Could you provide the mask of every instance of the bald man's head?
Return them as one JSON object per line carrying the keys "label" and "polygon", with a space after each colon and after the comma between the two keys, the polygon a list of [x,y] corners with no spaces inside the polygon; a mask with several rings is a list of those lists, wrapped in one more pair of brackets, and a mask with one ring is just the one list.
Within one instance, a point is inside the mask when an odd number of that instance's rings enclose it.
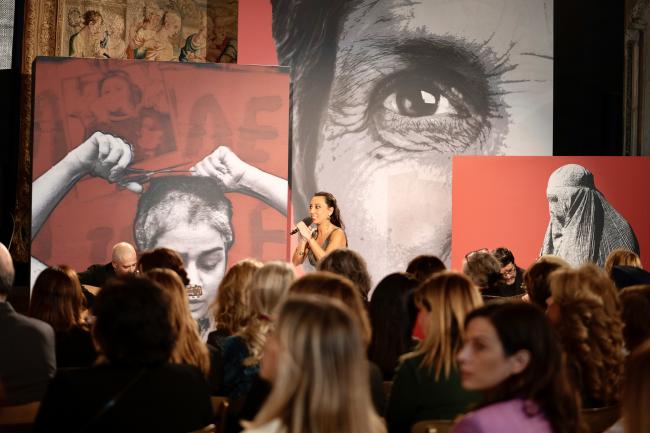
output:
{"label": "bald man's head", "polygon": [[125,275],[135,272],[137,263],[137,254],[135,248],[130,244],[126,242],[121,242],[113,246],[112,255],[112,265],[115,271],[116,275]]}
{"label": "bald man's head", "polygon": [[12,259],[10,253],[4,245],[0,243],[0,301],[4,301],[8,295],[13,285],[15,272]]}

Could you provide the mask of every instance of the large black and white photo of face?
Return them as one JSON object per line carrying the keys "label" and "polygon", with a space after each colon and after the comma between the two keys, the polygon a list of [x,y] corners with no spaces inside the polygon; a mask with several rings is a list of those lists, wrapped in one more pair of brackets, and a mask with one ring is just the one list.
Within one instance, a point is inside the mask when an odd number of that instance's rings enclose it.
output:
{"label": "large black and white photo of face", "polygon": [[436,254],[449,264],[451,236],[451,160],[453,155],[474,154],[551,155],[552,149],[553,1],[540,0],[387,0],[321,1],[273,0],[273,32],[280,64],[292,66],[293,83],[293,205],[296,210],[304,209],[313,191],[325,190],[335,194],[345,218],[350,247],[362,252],[375,279],[381,277],[389,269],[404,269],[408,260],[421,253]]}
{"label": "large black and white photo of face", "polygon": [[593,174],[583,166],[576,164],[567,164],[558,168],[550,175],[546,193],[549,206],[549,221],[540,255],[548,254],[560,256],[575,267],[589,262],[604,266],[607,257],[613,250],[621,248],[640,254],[640,250],[636,235],[627,220],[613,207],[596,187]]}

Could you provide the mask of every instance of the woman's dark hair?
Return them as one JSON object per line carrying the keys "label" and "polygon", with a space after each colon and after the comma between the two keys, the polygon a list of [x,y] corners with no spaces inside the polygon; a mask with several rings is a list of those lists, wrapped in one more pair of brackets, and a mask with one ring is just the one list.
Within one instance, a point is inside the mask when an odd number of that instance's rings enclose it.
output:
{"label": "woman's dark hair", "polygon": [[492,251],[492,253],[494,256],[500,263],[502,267],[504,267],[511,263],[515,264],[515,260],[514,256],[511,251],[507,248],[503,247],[499,247]]}
{"label": "woman's dark hair", "polygon": [[167,362],[171,355],[177,336],[170,321],[171,307],[171,300],[168,294],[155,283],[143,277],[128,276],[117,279],[113,279],[98,293],[93,306],[93,312],[96,318],[93,335],[102,352],[110,362],[134,365],[153,365]]}
{"label": "woman's dark hair", "polygon": [[339,228],[345,229],[344,223],[343,223],[337,203],[336,198],[330,193],[321,191],[314,194],[314,197],[323,197],[328,207],[333,208],[333,212],[330,218],[330,222],[336,226],[341,227]]}
{"label": "woman's dark hair", "polygon": [[364,302],[368,302],[368,297],[371,287],[371,280],[365,260],[356,252],[347,248],[340,248],[329,253],[318,262],[317,269],[321,271],[328,271],[345,277],[352,281],[358,289]]}
{"label": "woman's dark hair", "polygon": [[446,266],[438,257],[431,255],[419,255],[410,261],[405,272],[412,274],[420,282],[424,281],[433,274],[446,270]]}
{"label": "woman's dark hair", "polygon": [[85,308],[85,300],[77,274],[74,270],[66,266],[50,267],[42,271],[37,278],[34,285],[30,302],[28,315],[50,324],[55,331],[67,331],[80,324],[81,311]]}
{"label": "woman's dark hair", "polygon": [[565,266],[560,261],[540,260],[529,267],[524,274],[523,279],[526,291],[532,303],[538,306],[544,310],[547,308],[547,299],[551,297],[551,293],[548,276],[554,271]]}
{"label": "woman's dark hair", "polygon": [[579,416],[580,410],[580,402],[577,391],[571,387],[560,345],[549,322],[541,309],[533,305],[524,303],[492,303],[479,308],[469,313],[465,321],[466,330],[472,320],[479,318],[487,319],[495,329],[506,356],[511,356],[522,350],[527,351],[530,355],[528,364],[522,372],[508,377],[494,389],[489,391],[483,406],[516,398],[532,401],[538,405],[530,415],[534,415],[539,409],[549,422],[554,433],[570,433],[583,431]]}
{"label": "woman's dark hair", "polygon": [[181,279],[185,286],[189,285],[190,281],[186,272],[183,261],[179,253],[169,248],[161,247],[146,251],[141,255],[138,261],[138,270],[143,273],[145,273],[153,269],[160,268],[173,270]]}
{"label": "woman's dark hair", "polygon": [[417,286],[418,280],[409,273],[393,273],[382,279],[375,289],[368,308],[371,326],[373,331],[368,351],[369,359],[375,363],[381,370],[385,380],[391,380],[401,355],[412,350],[411,337],[412,329],[407,306],[408,293]]}

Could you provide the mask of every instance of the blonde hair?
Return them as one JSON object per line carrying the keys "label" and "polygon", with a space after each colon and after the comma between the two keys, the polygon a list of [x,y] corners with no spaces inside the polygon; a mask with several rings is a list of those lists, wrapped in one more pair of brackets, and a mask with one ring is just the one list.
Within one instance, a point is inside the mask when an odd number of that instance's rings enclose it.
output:
{"label": "blonde hair", "polygon": [[255,272],[250,283],[249,292],[250,318],[245,328],[236,335],[243,338],[249,351],[249,356],[244,359],[244,366],[250,366],[259,363],[266,336],[271,327],[271,319],[277,307],[286,296],[289,287],[295,278],[294,268],[286,262],[278,261],[272,261],[265,264]]}
{"label": "blonde hair", "polygon": [[306,294],[315,294],[337,299],[344,303],[354,314],[359,323],[365,346],[369,344],[372,337],[372,332],[368,314],[363,302],[362,295],[355,284],[347,278],[328,271],[318,271],[307,274],[295,281],[289,288],[289,293]]}
{"label": "blonde hair", "polygon": [[249,285],[256,270],[262,267],[262,263],[254,259],[244,259],[232,266],[226,273],[219,286],[217,296],[209,308],[215,320],[216,329],[225,331],[231,335],[237,333],[246,326],[250,314],[249,297]]}
{"label": "blonde hair", "polygon": [[199,368],[206,377],[210,374],[210,359],[207,347],[202,341],[200,337],[197,324],[191,315],[184,286],[179,276],[173,271],[169,269],[156,268],[146,272],[146,276],[161,287],[171,297],[170,320],[173,328],[178,334],[170,359],[171,363],[192,365]]}
{"label": "blonde hair", "polygon": [[416,290],[414,294],[414,299],[418,308],[427,312],[430,318],[428,329],[423,330],[425,334],[425,339],[421,341],[414,352],[404,355],[402,360],[424,355],[421,365],[424,368],[434,369],[436,379],[440,378],[440,373],[444,370],[445,377],[449,377],[457,353],[462,345],[462,336],[464,332],[465,318],[469,312],[484,304],[477,288],[467,276],[451,271],[443,271],[425,280]]}
{"label": "blonde hair", "polygon": [[576,269],[558,269],[549,276],[549,281],[553,303],[559,307],[560,320],[554,324],[563,347],[568,356],[568,360],[579,374],[574,385],[582,384],[582,391],[592,398],[601,400],[603,404],[611,404],[618,400],[623,369],[623,351],[622,322],[616,306],[611,304],[607,309],[607,303],[618,302],[618,297],[613,298],[608,283],[608,278],[594,270],[595,265],[586,265]]}
{"label": "blonde hair", "polygon": [[374,410],[370,395],[368,364],[358,322],[349,309],[338,300],[316,295],[291,295],[281,308],[275,334],[280,348],[277,361],[278,368],[270,396],[252,423],[244,423],[247,428],[259,426],[278,418],[288,433],[385,433],[385,426]]}
{"label": "blonde hair", "polygon": [[621,248],[611,251],[607,257],[604,265],[604,269],[608,276],[612,277],[612,270],[613,266],[630,266],[638,268],[642,268],[641,258],[634,252],[626,249]]}
{"label": "blonde hair", "polygon": [[622,409],[624,429],[625,433],[646,433],[650,431],[650,413],[648,409],[650,406],[650,340],[648,340],[640,346],[628,357],[625,369],[626,375],[624,384]]}

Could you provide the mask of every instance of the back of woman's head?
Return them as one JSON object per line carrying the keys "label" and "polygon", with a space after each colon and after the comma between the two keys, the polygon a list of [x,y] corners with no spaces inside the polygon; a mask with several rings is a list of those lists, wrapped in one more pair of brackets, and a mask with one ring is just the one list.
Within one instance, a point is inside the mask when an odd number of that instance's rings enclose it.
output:
{"label": "back of woman's head", "polygon": [[561,347],[550,324],[541,309],[533,305],[518,302],[488,304],[469,313],[464,321],[466,327],[474,320],[480,318],[487,319],[495,330],[506,357],[511,357],[521,352],[527,353],[527,363],[520,373],[510,375],[493,389],[487,392],[486,404],[518,398],[535,402],[551,424],[555,433],[566,433],[580,431],[579,418],[579,402],[575,392],[568,383]]}
{"label": "back of woman's head", "polygon": [[293,294],[314,294],[336,299],[342,302],[353,312],[354,316],[359,322],[365,344],[369,344],[371,337],[371,329],[369,319],[360,294],[354,284],[348,279],[344,277],[330,272],[322,271],[316,271],[303,276],[294,282],[289,289],[289,292]]}
{"label": "back of woman's head", "polygon": [[408,273],[393,273],[382,279],[373,292],[368,308],[372,330],[372,337],[368,352],[369,357],[382,371],[385,378],[393,374],[400,356],[410,350],[412,329],[408,308],[408,294],[417,286],[418,282],[414,276]]}
{"label": "back of woman's head", "polygon": [[178,252],[169,248],[159,247],[142,253],[138,261],[138,268],[140,272],[145,273],[152,269],[161,268],[171,269],[178,275],[185,286],[186,286],[190,283],[182,258]]}
{"label": "back of woman's head", "polygon": [[488,252],[474,252],[467,255],[463,263],[463,273],[471,279],[475,285],[482,289],[491,288],[497,285],[501,279],[501,267],[500,263],[493,255]]}
{"label": "back of woman's head", "polygon": [[318,264],[317,269],[321,271],[328,271],[342,276],[347,278],[355,284],[361,295],[364,302],[368,300],[368,295],[371,288],[371,279],[367,269],[367,265],[363,257],[356,252],[346,248],[342,248],[333,251],[326,255]]}
{"label": "back of woman's head", "polygon": [[650,431],[650,400],[650,340],[647,340],[641,345],[627,358],[625,370],[626,374],[624,383],[622,413],[625,433],[646,433]]}
{"label": "back of woman's head", "polygon": [[444,271],[433,276],[421,283],[415,292],[415,300],[417,307],[427,315],[425,322],[428,326],[423,329],[425,337],[412,356],[424,354],[422,367],[433,368],[437,378],[442,370],[447,378],[455,361],[455,357],[462,344],[462,337],[464,330],[465,317],[469,312],[483,304],[479,291],[469,278],[459,273],[451,271]]}
{"label": "back of woman's head", "polygon": [[289,287],[295,278],[294,268],[286,262],[276,261],[270,261],[255,271],[249,286],[249,294],[250,316],[247,324],[243,330],[237,334],[245,340],[250,356],[243,361],[246,366],[257,364],[260,360],[263,347],[277,309],[287,296]]}
{"label": "back of woman's head", "polygon": [[410,261],[407,267],[406,272],[414,275],[417,280],[421,282],[434,274],[445,270],[446,268],[443,262],[438,257],[431,255],[419,255]]}
{"label": "back of woman's head", "polygon": [[289,287],[295,278],[295,272],[291,265],[285,262],[279,261],[271,261],[266,263],[253,274],[250,284],[250,302],[251,312],[267,316],[271,316],[275,314],[275,309],[286,296],[288,292]]}
{"label": "back of woman's head", "polygon": [[551,273],[556,270],[564,267],[569,268],[570,266],[567,262],[560,258],[553,256],[543,256],[526,270],[523,279],[526,290],[531,302],[541,308],[545,310],[547,305],[547,299],[550,298],[551,294],[548,278]]}
{"label": "back of woman's head", "polygon": [[50,267],[42,271],[37,278],[34,285],[30,302],[29,311],[30,316],[49,323],[55,331],[65,331],[80,323],[80,317],[85,306],[85,302],[79,280],[75,271],[67,266]]}
{"label": "back of woman's head", "polygon": [[339,301],[312,295],[291,295],[280,309],[275,334],[279,347],[276,372],[272,393],[253,424],[259,425],[274,419],[280,419],[289,433],[307,432],[320,433],[359,433],[380,431],[381,422],[372,408],[368,385],[369,374],[360,329],[351,311]]}
{"label": "back of woman's head", "polygon": [[641,285],[624,288],[620,295],[622,306],[621,317],[624,324],[623,333],[626,349],[631,352],[650,337],[650,285]]}
{"label": "back of woman's head", "polygon": [[238,332],[246,325],[249,314],[249,286],[255,272],[262,267],[262,263],[253,259],[244,259],[231,267],[226,273],[219,286],[217,296],[211,307],[214,316],[216,328],[219,330],[234,334]]}
{"label": "back of woman's head", "polygon": [[552,303],[549,307],[548,312],[567,355],[570,366],[577,376],[573,378],[576,385],[581,384],[584,399],[593,400],[605,405],[617,402],[623,365],[623,349],[622,322],[616,308],[607,309],[606,298],[600,296],[599,292],[608,294],[607,288],[598,286],[599,277],[589,268],[555,270],[550,276],[549,280],[552,296]]}
{"label": "back of woman's head", "polygon": [[611,278],[612,276],[612,270],[613,266],[630,266],[640,268],[642,268],[641,258],[635,252],[625,249],[615,249],[607,257],[604,265],[604,269],[607,275]]}
{"label": "back of woman's head", "polygon": [[171,309],[171,298],[158,284],[143,277],[128,276],[112,280],[98,293],[93,306],[95,321],[93,328],[93,335],[101,350],[109,361],[115,363],[143,365],[164,363],[170,358],[175,342],[177,334],[170,321]]}
{"label": "back of woman's head", "polygon": [[184,285],[177,273],[169,269],[156,268],[147,272],[146,276],[151,280],[159,285],[170,298],[170,322],[177,336],[176,342],[170,360],[175,363],[183,363],[197,366],[204,374],[208,374],[210,366],[208,352],[199,335],[197,324],[192,317],[189,307]]}

